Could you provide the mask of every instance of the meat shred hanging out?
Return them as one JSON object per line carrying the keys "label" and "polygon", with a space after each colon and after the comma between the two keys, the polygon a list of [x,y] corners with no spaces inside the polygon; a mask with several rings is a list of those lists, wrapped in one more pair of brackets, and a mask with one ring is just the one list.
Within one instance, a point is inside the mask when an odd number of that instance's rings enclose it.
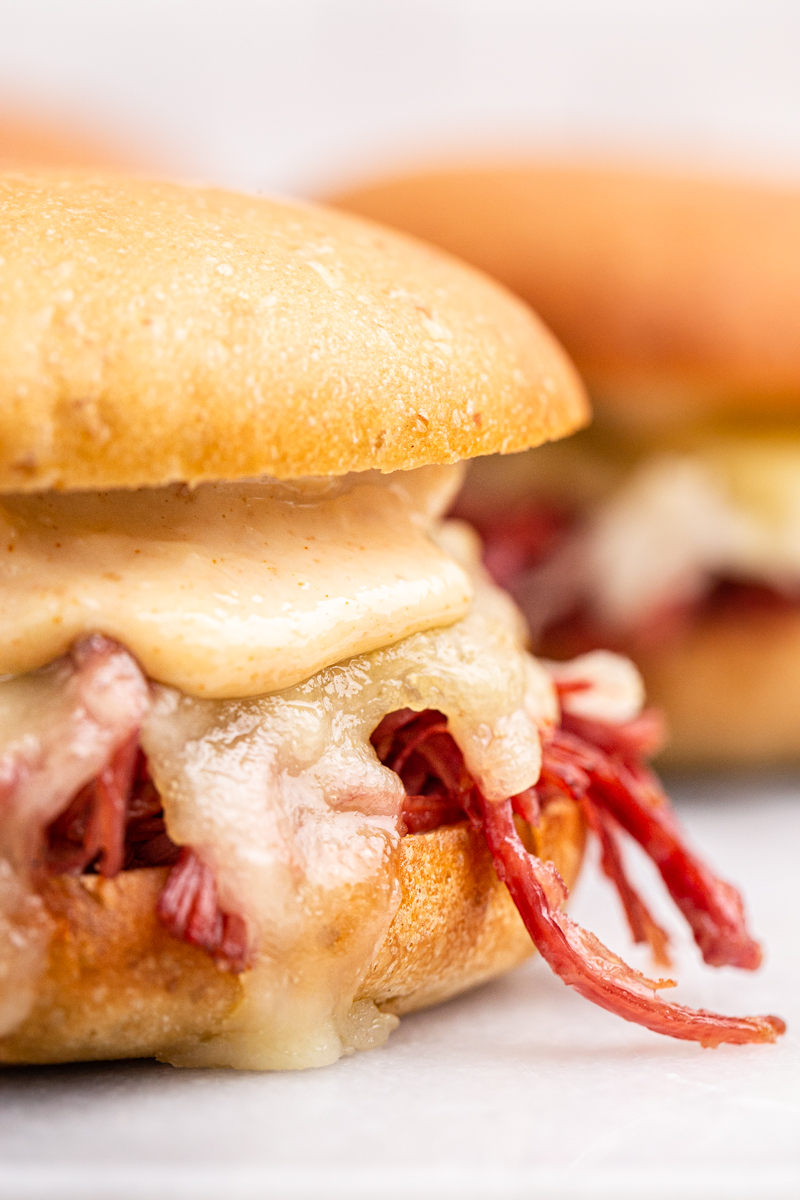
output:
{"label": "meat shred hanging out", "polygon": [[[776,1017],[735,1018],[670,1004],[656,994],[672,980],[651,980],[631,969],[561,911],[568,891],[554,867],[526,851],[515,824],[515,815],[535,826],[553,796],[567,796],[582,807],[588,826],[600,841],[602,869],[618,890],[635,941],[649,942],[658,965],[668,965],[667,938],[626,876],[618,839],[625,833],[637,841],[657,865],[666,886],[684,916],[707,963],[753,969],[760,964],[760,949],[746,929],[741,897],[731,885],[717,878],[689,848],[657,779],[643,762],[660,737],[657,718],[646,712],[628,723],[614,724],[563,712],[560,725],[545,736],[541,776],[535,787],[503,801],[488,801],[476,786],[441,712],[401,710],[386,716],[371,736],[379,760],[400,775],[407,793],[402,814],[402,833],[420,833],[468,819],[485,839],[500,880],[504,881],[539,952],[562,980],[596,1004],[655,1031],[711,1046],[724,1042],[774,1041],[785,1025]],[[158,915],[172,934],[206,950],[224,970],[243,971],[251,961],[243,917],[220,910],[214,873],[193,848],[176,846],[167,835],[162,805],[134,731],[116,739],[106,764],[44,830],[44,867],[53,874],[95,871],[111,878],[121,870],[149,866],[169,866],[171,870],[158,903]],[[99,660],[125,654],[111,642],[95,639],[91,653]],[[580,686],[573,682],[561,688],[563,694]]]}
{"label": "meat shred hanging out", "polygon": [[754,969],[760,961],[760,949],[747,932],[741,899],[734,887],[716,878],[687,847],[668,800],[640,757],[656,737],[657,724],[649,713],[621,726],[565,715],[545,743],[541,778],[533,791],[500,802],[487,800],[472,780],[442,713],[405,710],[388,715],[371,737],[380,760],[399,774],[408,793],[402,816],[409,831],[420,832],[466,817],[484,836],[500,879],[506,884],[535,945],[549,966],[565,983],[599,1006],[660,1033],[714,1047],[721,1043],[772,1042],[786,1027],[777,1016],[735,1018],[670,1003],[657,996],[658,989],[675,985],[668,979],[650,980],[628,966],[561,911],[568,892],[556,869],[527,851],[516,828],[514,813],[534,822],[552,794],[568,795],[584,806],[590,828],[600,835],[604,870],[618,888],[635,940],[649,941],[658,962],[666,960],[667,938],[625,877],[616,840],[618,826],[630,833],[655,861],[674,900],[687,919],[707,963]]}

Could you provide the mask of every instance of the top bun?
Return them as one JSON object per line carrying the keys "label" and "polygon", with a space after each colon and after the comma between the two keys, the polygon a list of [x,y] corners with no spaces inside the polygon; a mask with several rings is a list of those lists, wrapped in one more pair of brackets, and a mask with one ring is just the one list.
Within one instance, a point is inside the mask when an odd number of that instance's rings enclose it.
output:
{"label": "top bun", "polygon": [[131,178],[41,171],[0,177],[0,491],[111,488],[268,476],[331,475],[374,468],[388,471],[529,447],[570,432],[587,421],[588,408],[581,382],[556,341],[527,307],[481,274],[416,241],[349,216],[299,204]]}
{"label": "top bun", "polygon": [[794,417],[800,407],[800,191],[631,172],[532,165],[442,171],[386,181],[335,197],[334,204],[424,237],[486,270],[531,303],[559,336],[587,380],[594,399],[610,414],[645,423],[729,413]]}

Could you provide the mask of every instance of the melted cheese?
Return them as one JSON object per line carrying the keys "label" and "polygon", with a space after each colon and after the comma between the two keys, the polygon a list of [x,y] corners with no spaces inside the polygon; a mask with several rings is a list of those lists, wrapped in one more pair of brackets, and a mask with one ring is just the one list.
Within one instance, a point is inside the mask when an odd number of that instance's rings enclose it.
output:
{"label": "melted cheese", "polygon": [[641,711],[645,700],[644,683],[636,666],[626,657],[604,650],[595,650],[569,661],[541,661],[551,679],[558,684],[580,683],[589,686],[561,695],[561,705],[565,711],[579,716],[614,724],[632,721]]}
{"label": "melted cheese", "polygon": [[[399,904],[397,819],[404,793],[399,779],[377,761],[368,737],[385,714],[402,707],[443,710],[472,773],[489,796],[499,798],[524,790],[538,779],[541,755],[538,726],[555,714],[554,692],[543,669],[521,649],[518,618],[508,601],[478,574],[475,604],[467,617],[447,628],[416,634],[396,644],[325,669],[295,688],[252,700],[208,702],[160,687],[141,738],[164,803],[168,831],[176,842],[192,845],[215,871],[223,907],[243,914],[258,955],[254,969],[243,976],[245,998],[216,1037],[166,1045],[161,1057],[176,1064],[249,1068],[310,1067],[332,1062],[343,1053],[382,1042],[397,1022],[367,1001],[352,1002]],[[444,532],[451,547],[466,548],[458,530]]]}
{"label": "melted cheese", "polygon": [[285,688],[344,658],[397,642],[415,632],[452,623],[467,612],[472,590],[466,573],[431,542],[425,529],[448,501],[460,479],[459,468],[426,468],[384,477],[374,474],[288,484],[261,482],[111,492],[6,496],[0,506],[0,675],[28,672],[63,654],[80,634],[98,630],[121,641],[137,658],[148,676],[192,695],[218,698],[252,696]]}
{"label": "melted cheese", "polygon": [[[175,1064],[267,1068],[319,1066],[383,1041],[398,1020],[356,996],[400,902],[397,870],[402,783],[377,760],[369,739],[382,717],[399,708],[443,710],[472,774],[489,798],[505,798],[535,784],[542,764],[539,728],[557,717],[556,696],[546,671],[524,651],[524,626],[511,601],[491,585],[479,566],[476,538],[458,522],[434,523],[454,484],[453,474],[428,471],[397,477],[308,482],[299,487],[253,484],[127,494],[15,498],[5,503],[9,530],[3,614],[5,669],[51,657],[85,627],[117,635],[160,683],[143,689],[142,745],[164,804],[167,831],[176,843],[190,845],[215,872],[222,908],[243,915],[255,961],[242,978],[244,998],[213,1037],[178,1040],[166,1028],[160,1057]],[[25,1001],[3,1015],[6,1029],[25,1014],[43,969],[44,932],[27,958],[0,951],[0,972],[8,974],[9,992]],[[59,694],[58,664],[48,673],[0,681],[0,745],[19,732],[18,692],[45,683]],[[36,896],[9,891],[0,860],[0,936],[6,922],[9,948],[24,928],[24,903]],[[72,752],[75,737],[67,729],[53,743]],[[236,603],[208,600],[212,586]],[[76,700],[69,712],[80,721],[86,704]],[[15,714],[2,729],[5,698]],[[34,634],[47,642],[34,655]],[[63,806],[53,785],[43,789]]]}

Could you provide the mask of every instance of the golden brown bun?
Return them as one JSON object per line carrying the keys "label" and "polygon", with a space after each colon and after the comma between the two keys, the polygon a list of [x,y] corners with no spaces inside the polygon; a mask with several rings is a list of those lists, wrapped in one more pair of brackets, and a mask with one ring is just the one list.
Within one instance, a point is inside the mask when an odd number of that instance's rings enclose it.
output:
{"label": "golden brown bun", "polygon": [[665,709],[671,738],[659,761],[669,766],[756,766],[800,763],[800,608],[778,611],[709,615],[690,627],[679,641],[655,650],[633,652],[642,671],[649,702]]}
{"label": "golden brown bun", "polygon": [[709,415],[719,411],[758,416],[795,416],[800,408],[800,345],[796,315],[800,309],[800,190],[603,169],[518,165],[434,172],[376,183],[332,198],[334,204],[423,237],[486,270],[532,304],[564,344],[588,382],[593,398],[608,411],[641,422]]}
{"label": "golden brown bun", "polygon": [[[109,881],[96,876],[53,879],[43,891],[44,902],[58,924],[50,950],[50,966],[32,1014],[14,1033],[0,1039],[0,1063],[44,1063],[155,1056],[182,1038],[213,1033],[242,996],[237,976],[219,971],[208,954],[170,936],[157,918],[154,907],[168,871],[167,867],[128,871]],[[401,906],[358,998],[371,998],[388,1011],[400,1013],[441,1001],[517,965],[534,949],[504,886],[498,882],[482,838],[465,824],[403,838],[400,864]],[[583,851],[584,829],[578,808],[567,799],[550,804],[534,838],[536,851],[555,862],[570,887],[577,876]]]}
{"label": "golden brown bun", "polygon": [[234,193],[119,177],[39,172],[0,176],[0,491],[63,488],[96,489],[271,475],[286,478],[374,469],[388,471],[526,447],[571,432],[589,417],[583,386],[558,344],[526,306],[476,271],[412,240],[336,212]]}

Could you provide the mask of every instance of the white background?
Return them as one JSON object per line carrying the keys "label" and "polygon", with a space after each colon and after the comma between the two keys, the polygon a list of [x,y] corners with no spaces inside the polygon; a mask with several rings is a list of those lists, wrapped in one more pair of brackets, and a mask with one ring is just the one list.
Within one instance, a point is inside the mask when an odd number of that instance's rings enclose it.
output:
{"label": "white background", "polygon": [[0,5],[0,95],[27,95],[138,135],[145,146],[158,142],[164,161],[202,177],[238,185],[291,191],[320,188],[395,163],[462,157],[475,150],[496,154],[520,146],[688,161],[709,168],[725,166],[800,177],[800,4],[795,0],[245,0],[4,0]]}
{"label": "white background", "polygon": [[[117,131],[176,173],[248,187],[312,193],[392,166],[530,149],[676,162],[800,179],[800,3],[776,0],[529,0],[391,0],[72,0],[0,1],[0,96],[21,98]],[[0,1077],[0,1196],[73,1200],[221,1200],[228,1197],[483,1198],[750,1200],[800,1196],[800,1044],[792,1031],[779,1047],[708,1050],[664,1041],[593,1009],[567,991],[537,963],[436,1011],[406,1019],[386,1048],[311,1074],[266,1076],[176,1071],[147,1064],[14,1071]],[[756,977],[701,969],[684,938],[680,958],[683,1001],[739,1011],[778,1011],[800,1029],[800,956],[798,952],[800,797],[793,783],[769,788],[753,783],[693,785],[686,814],[696,836],[723,872],[745,884],[756,926],[769,943],[768,966]],[[590,875],[578,891],[576,914],[623,952],[627,942],[613,900]]]}

